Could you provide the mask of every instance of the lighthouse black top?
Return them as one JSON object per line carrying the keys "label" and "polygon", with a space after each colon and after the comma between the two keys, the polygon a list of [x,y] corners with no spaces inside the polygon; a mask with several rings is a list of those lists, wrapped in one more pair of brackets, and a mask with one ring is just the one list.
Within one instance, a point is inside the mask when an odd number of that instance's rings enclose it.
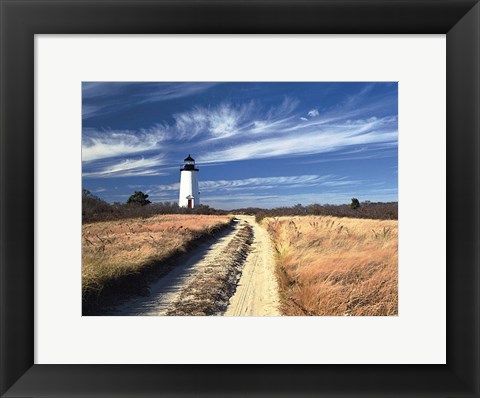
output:
{"label": "lighthouse black top", "polygon": [[198,168],[195,168],[195,161],[189,154],[187,158],[184,159],[184,164],[183,168],[179,169],[182,171],[183,170],[191,170],[198,171]]}

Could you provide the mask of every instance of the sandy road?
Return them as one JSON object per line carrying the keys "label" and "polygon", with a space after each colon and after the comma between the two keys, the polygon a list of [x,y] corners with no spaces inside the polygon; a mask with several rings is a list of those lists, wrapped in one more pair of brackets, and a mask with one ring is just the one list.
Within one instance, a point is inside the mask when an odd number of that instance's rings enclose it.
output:
{"label": "sandy road", "polygon": [[109,315],[128,315],[151,316],[165,315],[174,307],[193,280],[201,273],[211,269],[213,264],[219,262],[226,248],[242,227],[248,224],[253,227],[254,236],[251,250],[248,255],[238,285],[234,294],[230,299],[227,309],[224,315],[229,316],[272,316],[281,315],[278,311],[278,297],[270,239],[266,231],[256,223],[253,216],[242,216],[236,216],[237,220],[231,228],[227,229],[210,241],[206,242],[169,273],[150,286],[150,292],[148,296],[135,298],[119,306]]}
{"label": "sandy road", "polygon": [[247,221],[253,226],[254,232],[254,239],[252,245],[252,250],[247,259],[239,282],[235,293],[231,298],[225,316],[280,316],[277,281],[274,272],[274,261],[270,238],[265,230],[256,223],[254,216],[237,216],[237,218]]}
{"label": "sandy road", "polygon": [[241,222],[236,222],[233,227],[223,231],[203,244],[188,256],[182,258],[182,263],[178,265],[166,275],[150,286],[150,293],[148,296],[135,298],[118,307],[111,315],[132,315],[149,316],[164,315],[179,298],[184,289],[197,274],[205,270],[211,262],[228,244],[240,227]]}

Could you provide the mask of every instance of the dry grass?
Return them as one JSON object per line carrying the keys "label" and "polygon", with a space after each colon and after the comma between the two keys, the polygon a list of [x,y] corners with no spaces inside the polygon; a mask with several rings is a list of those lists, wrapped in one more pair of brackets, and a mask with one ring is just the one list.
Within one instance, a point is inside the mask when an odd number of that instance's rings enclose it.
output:
{"label": "dry grass", "polygon": [[293,217],[265,218],[262,223],[268,230],[273,240],[277,255],[277,274],[279,281],[282,311],[285,315],[362,316],[398,315],[398,222],[394,220],[380,220],[341,218],[317,216],[298,216]]}
{"label": "dry grass", "polygon": [[230,222],[232,217],[228,216],[198,215],[162,215],[144,219],[139,218],[82,225],[82,290],[84,295],[88,292],[99,292],[111,281],[129,275],[141,272],[144,267],[154,262],[162,261],[186,249],[189,243],[201,236],[211,233],[221,226]]}

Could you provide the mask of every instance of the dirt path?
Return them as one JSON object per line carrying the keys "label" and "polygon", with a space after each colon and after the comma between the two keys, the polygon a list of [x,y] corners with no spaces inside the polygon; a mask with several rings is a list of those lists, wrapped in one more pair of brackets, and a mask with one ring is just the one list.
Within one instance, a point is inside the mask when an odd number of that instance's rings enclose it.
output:
{"label": "dirt path", "polygon": [[[167,315],[208,315],[212,314],[237,316],[280,315],[277,309],[278,302],[276,280],[273,273],[273,262],[270,241],[267,232],[257,225],[252,216],[238,216],[233,227],[223,232],[213,240],[205,243],[168,274],[152,285],[148,296],[133,299],[117,308],[111,315],[137,315],[144,316]],[[223,289],[220,296],[217,291],[210,291],[219,274],[229,283]],[[247,229],[253,232],[253,241],[240,243]],[[240,244],[245,249],[239,254]],[[228,298],[232,295],[231,291],[237,289],[228,302]],[[209,294],[213,299],[208,301]]]}
{"label": "dirt path", "polygon": [[238,216],[252,225],[254,232],[254,239],[252,245],[252,250],[247,259],[239,282],[235,293],[231,299],[228,307],[225,316],[279,316],[281,315],[278,309],[279,304],[277,283],[274,272],[274,268],[273,253],[270,238],[266,230],[259,226],[255,221],[253,216]]}

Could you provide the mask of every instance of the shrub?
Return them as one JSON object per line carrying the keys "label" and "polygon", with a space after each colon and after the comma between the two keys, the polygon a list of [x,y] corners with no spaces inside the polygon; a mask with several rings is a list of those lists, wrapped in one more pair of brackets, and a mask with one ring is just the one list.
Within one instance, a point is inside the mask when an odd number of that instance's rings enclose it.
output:
{"label": "shrub", "polygon": [[129,205],[138,205],[143,206],[147,205],[151,203],[151,201],[147,199],[149,195],[144,193],[140,191],[136,191],[128,198],[127,203]]}
{"label": "shrub", "polygon": [[255,213],[255,219],[257,223],[259,223],[267,216],[266,213],[267,212],[262,211]]}
{"label": "shrub", "polygon": [[357,210],[360,206],[360,203],[358,199],[356,198],[352,198],[351,201],[350,207],[355,210],[356,208]]}

